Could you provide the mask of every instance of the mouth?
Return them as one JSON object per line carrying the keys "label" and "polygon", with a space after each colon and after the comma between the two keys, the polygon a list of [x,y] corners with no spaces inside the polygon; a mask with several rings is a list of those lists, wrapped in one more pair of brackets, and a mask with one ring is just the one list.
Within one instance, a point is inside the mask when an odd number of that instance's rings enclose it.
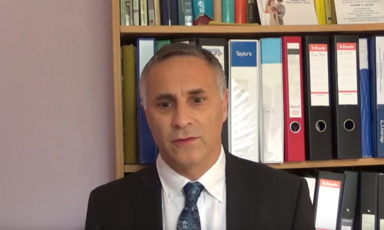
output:
{"label": "mouth", "polygon": [[186,137],[188,138],[183,138],[177,139],[171,142],[178,145],[185,145],[193,143],[194,141],[198,139],[198,137]]}

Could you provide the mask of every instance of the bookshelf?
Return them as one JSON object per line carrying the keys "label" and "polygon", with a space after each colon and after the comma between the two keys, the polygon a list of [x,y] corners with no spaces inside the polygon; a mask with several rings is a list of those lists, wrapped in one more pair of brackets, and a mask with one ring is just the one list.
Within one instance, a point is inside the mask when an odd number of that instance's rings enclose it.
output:
{"label": "bookshelf", "polygon": [[[119,0],[112,0],[112,20],[113,50],[113,65],[114,71],[113,75],[114,85],[115,138],[116,178],[120,178],[124,177],[124,173],[133,173],[147,166],[139,165],[124,165],[123,146],[123,129],[122,106],[121,60],[120,49],[121,45],[126,41],[133,40],[139,37],[174,38],[188,36],[203,37],[222,37],[231,38],[235,37],[242,38],[259,38],[269,36],[278,36],[308,34],[360,34],[364,35],[379,34],[384,34],[384,24],[332,25],[324,25],[276,26],[258,26],[252,25],[230,26],[214,26],[210,25],[194,26],[120,26],[120,15]],[[290,162],[279,164],[270,164],[271,167],[281,169],[329,168],[346,167],[356,167],[384,165],[384,159],[363,158],[361,159],[335,160],[325,161]]]}
{"label": "bookshelf", "polygon": [[382,32],[384,29],[384,24],[372,24],[350,25],[339,25],[335,24],[333,25],[304,25],[292,26],[288,25],[284,26],[257,26],[253,25],[231,26],[214,26],[210,25],[192,26],[119,26],[120,34],[130,36],[161,36],[165,35],[169,36],[176,35],[192,34],[199,35],[231,34],[239,36],[247,34],[255,35],[260,34],[266,34],[307,33],[348,33],[375,32]]}
{"label": "bookshelf", "polygon": [[[331,168],[348,167],[352,167],[371,166],[384,165],[384,159],[364,158],[360,159],[352,159],[340,160],[320,161],[316,161],[294,162],[289,162],[278,164],[266,164],[273,168],[280,169],[298,169],[321,168]],[[130,173],[135,172],[146,167],[145,165],[124,165],[124,173]]]}

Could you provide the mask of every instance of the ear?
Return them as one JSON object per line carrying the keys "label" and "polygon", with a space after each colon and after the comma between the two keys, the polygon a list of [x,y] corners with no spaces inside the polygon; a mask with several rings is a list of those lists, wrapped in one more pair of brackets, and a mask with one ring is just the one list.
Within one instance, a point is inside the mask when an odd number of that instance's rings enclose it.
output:
{"label": "ear", "polygon": [[223,121],[224,123],[227,119],[228,115],[228,89],[226,89],[223,96],[222,106],[223,108]]}

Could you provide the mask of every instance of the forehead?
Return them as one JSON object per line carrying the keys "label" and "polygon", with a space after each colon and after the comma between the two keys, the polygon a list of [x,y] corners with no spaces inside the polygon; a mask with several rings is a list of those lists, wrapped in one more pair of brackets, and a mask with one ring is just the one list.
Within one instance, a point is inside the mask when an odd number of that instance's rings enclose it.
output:
{"label": "forehead", "polygon": [[203,88],[209,89],[212,87],[216,87],[217,78],[215,70],[204,60],[200,58],[191,56],[176,56],[155,64],[148,73],[147,80],[147,93],[162,91],[172,92],[180,89]]}

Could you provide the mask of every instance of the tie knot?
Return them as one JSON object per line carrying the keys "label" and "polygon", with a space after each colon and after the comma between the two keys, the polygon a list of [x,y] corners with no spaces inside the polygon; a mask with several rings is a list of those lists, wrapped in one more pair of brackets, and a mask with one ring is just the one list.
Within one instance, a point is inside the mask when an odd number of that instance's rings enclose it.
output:
{"label": "tie knot", "polygon": [[204,187],[201,183],[197,182],[190,182],[186,184],[183,189],[186,197],[186,203],[189,205],[194,205],[196,204],[199,197],[204,188]]}

